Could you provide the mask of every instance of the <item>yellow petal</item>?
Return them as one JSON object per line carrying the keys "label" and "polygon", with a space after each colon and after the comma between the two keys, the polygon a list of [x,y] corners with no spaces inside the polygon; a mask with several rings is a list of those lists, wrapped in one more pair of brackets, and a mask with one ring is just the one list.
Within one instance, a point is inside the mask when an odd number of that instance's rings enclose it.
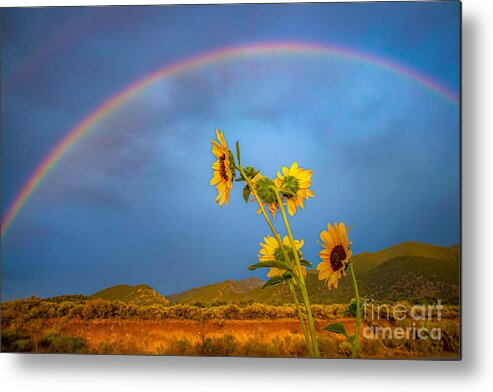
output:
{"label": "yellow petal", "polygon": [[332,253],[332,248],[328,249],[322,249],[319,253],[320,258],[329,260],[330,259],[331,251]]}
{"label": "yellow petal", "polygon": [[293,162],[289,170],[290,175],[295,176],[296,176],[298,169],[298,164],[297,162]]}
{"label": "yellow petal", "polygon": [[326,262],[323,261],[319,263],[316,268],[317,270],[322,271],[328,268],[329,268],[329,264]]}
{"label": "yellow petal", "polygon": [[221,179],[219,175],[216,175],[216,172],[213,177],[210,181],[210,185],[214,185],[218,183]]}
{"label": "yellow petal", "polygon": [[328,248],[332,249],[335,245],[335,240],[329,231],[322,231],[320,235],[321,239],[326,243],[327,247]]}
{"label": "yellow petal", "polygon": [[229,192],[222,192],[222,195],[219,203],[221,207],[224,203],[225,202],[227,202],[229,194],[227,193]]}
{"label": "yellow petal", "polygon": [[277,248],[278,245],[277,240],[273,237],[270,236],[265,238],[266,241],[265,241],[268,246],[273,250]]}
{"label": "yellow petal", "polygon": [[304,240],[302,238],[301,240],[295,241],[296,246],[298,250],[302,248],[304,244]]}
{"label": "yellow petal", "polygon": [[343,247],[347,252],[348,244],[348,240],[346,228],[343,222],[342,221],[339,225],[339,231]]}
{"label": "yellow petal", "polygon": [[222,131],[219,131],[217,128],[216,131],[216,135],[218,140],[222,146],[227,147],[227,145]]}
{"label": "yellow petal", "polygon": [[291,199],[287,199],[287,201],[288,213],[292,216],[294,216],[296,212],[296,206],[295,202]]}
{"label": "yellow petal", "polygon": [[330,268],[319,271],[318,280],[324,280],[330,276],[333,272]]}
{"label": "yellow petal", "polygon": [[333,227],[329,225],[329,232],[332,237],[334,241],[334,244],[341,244],[340,237],[339,239],[339,234],[337,229],[337,225],[335,222]]}
{"label": "yellow petal", "polygon": [[290,247],[291,243],[290,245],[290,240],[288,236],[285,236],[283,239],[283,244],[288,247]]}

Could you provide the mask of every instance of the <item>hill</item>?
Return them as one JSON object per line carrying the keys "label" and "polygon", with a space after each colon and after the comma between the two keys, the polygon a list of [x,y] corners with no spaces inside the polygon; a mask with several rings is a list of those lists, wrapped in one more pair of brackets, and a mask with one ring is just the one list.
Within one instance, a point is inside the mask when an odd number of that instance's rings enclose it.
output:
{"label": "hill", "polygon": [[[360,294],[376,301],[408,300],[413,301],[434,301],[441,299],[442,303],[457,303],[459,298],[459,275],[460,271],[459,254],[459,246],[444,247],[414,242],[406,242],[375,252],[364,252],[353,257],[355,271],[358,281]],[[168,296],[171,302],[178,302],[182,303],[199,302],[206,304],[217,302],[257,302],[271,304],[281,304],[291,302],[289,290],[282,284],[261,290],[262,280],[255,278],[249,278],[257,280],[252,289],[235,290],[236,284],[247,281],[228,281],[197,288],[178,294]],[[323,282],[319,281],[317,271],[313,268],[307,274],[307,289],[312,303],[345,303],[355,296],[350,276],[341,279],[338,289],[327,290]]]}
{"label": "hill", "polygon": [[118,285],[107,288],[96,293],[90,296],[90,298],[98,298],[111,301],[121,301],[130,304],[141,306],[161,305],[169,303],[167,299],[147,285],[142,284],[134,286],[126,285]]}
{"label": "hill", "polygon": [[222,302],[232,302],[237,299],[257,288],[260,288],[264,282],[256,277],[253,277],[242,280],[228,280],[219,283],[198,287],[181,293],[169,295],[167,297],[171,303],[177,302],[181,303],[200,302],[207,304]]}

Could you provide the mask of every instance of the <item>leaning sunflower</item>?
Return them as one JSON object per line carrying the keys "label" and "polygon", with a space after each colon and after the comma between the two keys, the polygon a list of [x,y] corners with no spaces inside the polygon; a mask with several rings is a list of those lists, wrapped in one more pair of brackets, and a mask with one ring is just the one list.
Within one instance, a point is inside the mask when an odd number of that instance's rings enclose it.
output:
{"label": "leaning sunflower", "polygon": [[[276,213],[279,209],[279,205],[276,200],[269,202],[267,202],[263,201],[264,209],[266,206],[271,215],[275,218]],[[265,177],[262,176],[260,172],[258,172],[251,180],[254,187],[257,189],[257,185],[260,180],[265,180]],[[261,213],[261,208],[260,207],[257,211],[257,215]],[[253,202],[256,200],[254,199],[249,200]]]}
{"label": "leaning sunflower", "polygon": [[[286,262],[284,258],[283,251],[274,237],[268,236],[264,238],[264,243],[260,243],[261,247],[259,252],[258,257],[261,262],[265,262],[277,260]],[[283,240],[283,244],[282,246],[288,255],[292,255],[292,249],[289,237],[285,236]],[[271,267],[267,275],[270,278],[274,276],[281,275],[284,271],[280,269]],[[304,243],[304,240],[294,240],[295,246],[300,258],[302,254],[300,250]],[[306,277],[306,267],[302,266],[303,276]],[[297,268],[293,268],[295,272],[298,276],[298,272]],[[296,285],[296,280],[293,280],[295,283]]]}
{"label": "leaning sunflower", "polygon": [[338,282],[342,274],[346,275],[346,267],[351,258],[352,252],[350,249],[351,242],[349,242],[347,232],[345,225],[342,222],[338,224],[334,223],[333,227],[330,223],[327,226],[328,231],[323,231],[319,234],[322,241],[321,245],[325,248],[318,253],[323,262],[318,264],[317,269],[319,272],[318,280],[325,280],[330,290],[332,284],[336,289],[338,286]]}
{"label": "leaning sunflower", "polygon": [[274,181],[277,188],[285,189],[291,193],[289,195],[283,192],[288,212],[291,216],[295,215],[297,209],[304,209],[304,200],[308,200],[310,197],[314,197],[313,193],[309,188],[311,185],[312,170],[306,170],[299,167],[297,162],[294,162],[289,169],[288,167],[282,167],[282,174],[278,171],[278,176]]}
{"label": "leaning sunflower", "polygon": [[234,163],[231,159],[231,154],[223,134],[222,131],[216,130],[216,134],[218,141],[211,139],[212,147],[212,153],[217,159],[212,166],[214,172],[213,177],[210,182],[210,185],[215,185],[218,192],[215,202],[221,206],[225,203],[228,204],[231,190],[233,188],[232,183],[235,174]]}

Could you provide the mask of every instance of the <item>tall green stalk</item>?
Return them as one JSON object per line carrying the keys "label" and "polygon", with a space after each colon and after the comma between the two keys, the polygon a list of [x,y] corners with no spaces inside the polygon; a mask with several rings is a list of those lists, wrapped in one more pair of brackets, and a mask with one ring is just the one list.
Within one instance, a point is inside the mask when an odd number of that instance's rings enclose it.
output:
{"label": "tall green stalk", "polygon": [[241,166],[237,166],[238,171],[239,170],[242,177],[245,181],[249,187],[251,192],[256,200],[264,217],[267,222],[283,253],[283,256],[287,257],[287,254],[282,246],[282,242],[280,236],[277,232],[270,219],[268,216],[264,206],[260,199],[250,178],[246,175]]}
{"label": "tall green stalk", "polygon": [[352,348],[351,355],[354,359],[357,355],[358,344],[359,338],[359,334],[361,318],[361,314],[360,301],[357,283],[354,272],[352,260],[351,262],[350,260],[349,267],[352,278],[355,291],[356,303],[356,323],[355,332],[352,341]]}
{"label": "tall green stalk", "polygon": [[[245,181],[249,187],[251,192],[256,200],[262,213],[272,232],[287,263],[291,259],[284,248],[280,235],[278,234],[267,213],[264,206],[259,197],[251,180],[245,173],[242,168],[240,163],[236,166],[242,177]],[[310,340],[306,327],[305,322],[296,293],[293,286],[293,282],[289,280],[288,284],[296,306],[302,329],[305,339],[308,351],[312,357],[315,357],[314,353],[313,344]]]}
{"label": "tall green stalk", "polygon": [[306,345],[311,357],[314,357],[314,352],[312,344],[306,327],[305,320],[303,316],[302,312],[294,287],[293,281],[289,279],[288,284],[295,303],[299,319],[300,319],[301,325],[305,339]]}
{"label": "tall green stalk", "polygon": [[299,281],[300,289],[306,310],[307,316],[315,358],[319,358],[319,354],[318,345],[310,303],[303,274],[303,271],[298,253],[295,245],[294,238],[292,234],[287,215],[278,189],[273,187],[277,199],[280,206],[281,213],[283,217],[284,222],[291,244],[299,275]]}

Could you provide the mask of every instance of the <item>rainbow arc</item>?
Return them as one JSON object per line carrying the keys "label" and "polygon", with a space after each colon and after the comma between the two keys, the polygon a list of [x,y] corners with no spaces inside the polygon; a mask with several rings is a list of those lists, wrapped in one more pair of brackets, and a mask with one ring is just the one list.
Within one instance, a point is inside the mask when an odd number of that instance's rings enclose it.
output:
{"label": "rainbow arc", "polygon": [[69,131],[66,135],[43,160],[30,176],[4,215],[1,225],[1,235],[4,236],[26,203],[46,176],[56,165],[75,143],[79,141],[96,124],[114,111],[119,107],[160,79],[178,75],[205,66],[232,60],[246,56],[260,55],[292,54],[307,55],[322,54],[342,57],[350,60],[371,63],[379,67],[412,80],[429,90],[442,97],[454,105],[458,105],[458,97],[452,91],[431,79],[401,65],[383,58],[344,48],[318,44],[289,42],[287,43],[266,43],[246,46],[230,47],[209,52],[178,62],[163,67],[149,74],[124,88],[98,107]]}

